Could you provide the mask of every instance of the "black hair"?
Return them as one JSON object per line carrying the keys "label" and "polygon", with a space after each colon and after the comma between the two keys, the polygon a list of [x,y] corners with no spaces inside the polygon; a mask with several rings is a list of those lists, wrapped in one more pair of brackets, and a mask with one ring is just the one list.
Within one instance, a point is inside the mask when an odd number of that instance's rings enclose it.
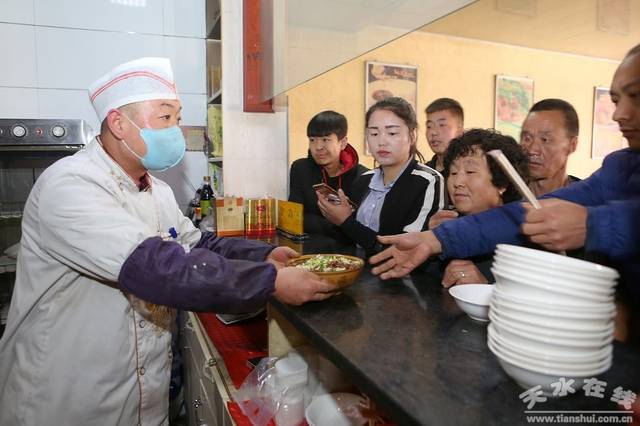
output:
{"label": "black hair", "polygon": [[575,108],[568,102],[561,99],[550,98],[539,101],[532,106],[529,113],[541,111],[558,111],[562,113],[564,117],[564,125],[567,135],[571,138],[578,136],[579,132],[579,119]]}
{"label": "black hair", "polygon": [[[377,110],[386,110],[391,112],[403,120],[403,121],[411,133],[417,130],[418,125],[415,112],[411,104],[404,99],[399,97],[389,97],[377,102],[368,109],[365,116],[365,126],[368,126],[369,120],[372,114]],[[423,163],[425,162],[424,157],[417,147],[417,141],[411,145],[410,155],[412,158],[417,156],[419,161]]]}
{"label": "black hair", "polygon": [[323,111],[315,115],[309,122],[307,128],[307,137],[320,137],[327,136],[331,134],[336,134],[338,140],[342,140],[347,135],[348,125],[346,117],[338,112],[327,110],[328,111]]}
{"label": "black hair", "polygon": [[[449,178],[451,166],[456,159],[471,155],[476,152],[484,153],[496,149],[501,150],[526,183],[529,178],[529,160],[521,146],[510,136],[501,134],[493,129],[471,129],[451,141],[444,156],[444,176]],[[522,198],[515,186],[493,158],[487,155],[487,162],[491,176],[491,184],[497,188],[505,188],[505,192],[501,195],[503,203],[508,203]]]}
{"label": "black hair", "polygon": [[446,110],[450,111],[453,115],[460,119],[460,123],[464,123],[464,111],[460,103],[454,99],[443,97],[444,98],[439,98],[430,103],[425,110],[425,113],[428,114]]}

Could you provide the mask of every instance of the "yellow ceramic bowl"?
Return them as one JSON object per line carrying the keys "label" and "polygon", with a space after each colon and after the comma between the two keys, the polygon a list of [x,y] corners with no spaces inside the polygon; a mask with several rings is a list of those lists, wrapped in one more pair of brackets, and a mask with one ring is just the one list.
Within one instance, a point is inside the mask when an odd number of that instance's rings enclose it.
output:
{"label": "yellow ceramic bowl", "polygon": [[304,255],[291,260],[286,264],[289,266],[296,266],[315,256],[336,256],[346,258],[357,261],[359,264],[352,269],[346,271],[332,272],[321,272],[311,271],[323,279],[332,284],[338,289],[346,287],[354,283],[360,274],[364,265],[364,261],[360,258],[353,256],[337,254],[314,254],[312,255]]}

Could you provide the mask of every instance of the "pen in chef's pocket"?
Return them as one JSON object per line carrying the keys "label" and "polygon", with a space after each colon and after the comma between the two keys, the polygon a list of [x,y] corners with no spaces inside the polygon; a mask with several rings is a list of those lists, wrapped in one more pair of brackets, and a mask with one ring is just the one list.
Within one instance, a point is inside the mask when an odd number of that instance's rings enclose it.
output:
{"label": "pen in chef's pocket", "polygon": [[178,234],[174,227],[170,227],[168,231],[169,235],[174,239],[176,239],[178,235]]}

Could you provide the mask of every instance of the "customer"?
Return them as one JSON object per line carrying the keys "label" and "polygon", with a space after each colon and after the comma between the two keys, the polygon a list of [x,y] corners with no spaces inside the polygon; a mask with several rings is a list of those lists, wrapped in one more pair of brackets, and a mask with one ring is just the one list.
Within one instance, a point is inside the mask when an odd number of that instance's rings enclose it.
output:
{"label": "customer", "polygon": [[0,345],[0,425],[167,425],[171,358],[171,326],[176,313],[173,308],[227,312],[251,311],[265,304],[272,295],[284,302],[297,304],[327,298],[332,287],[303,270],[281,265],[297,253],[290,249],[242,239],[225,239],[197,230],[179,210],[170,187],[147,172],[175,166],[182,159],[186,145],[179,126],[181,107],[168,58],[143,58],[120,65],[91,85],[90,98],[102,124],[100,135],[77,154],[62,159],[44,171],[33,188],[25,206],[16,281],[6,330]]}
{"label": "customer", "polygon": [[363,247],[368,254],[381,250],[375,236],[406,232],[419,231],[427,228],[429,218],[444,206],[444,186],[442,176],[436,171],[418,162],[416,156],[423,162],[423,158],[416,146],[417,136],[417,123],[414,110],[408,102],[399,97],[389,97],[374,104],[366,113],[366,137],[369,149],[380,166],[373,170],[365,173],[354,184],[354,202],[361,204],[355,213],[352,209],[344,192],[340,190],[340,204],[334,204],[324,197],[318,195],[318,205],[323,215],[333,224],[339,226],[340,230],[352,241]]}
{"label": "customer", "polygon": [[628,141],[629,148],[616,151],[605,158],[602,167],[587,179],[550,193],[540,202],[543,208],[536,210],[527,204],[513,203],[475,215],[444,223],[432,231],[378,238],[384,244],[394,245],[369,260],[373,263],[382,263],[372,270],[384,278],[400,277],[407,274],[430,256],[440,253],[447,258],[464,258],[492,252],[497,243],[525,244],[528,240],[554,251],[573,249],[584,246],[587,252],[609,256],[621,273],[621,285],[628,293],[627,299],[636,318],[631,320],[637,324],[640,301],[640,244],[640,154],[640,104],[636,101],[640,78],[640,43],[629,51],[615,72],[611,86],[611,95],[616,107],[613,119],[619,123],[621,131]]}
{"label": "customer", "polygon": [[348,196],[352,196],[352,188],[354,180],[368,169],[359,164],[358,152],[349,144],[347,135],[348,127],[347,119],[341,114],[334,111],[323,111],[314,116],[309,122],[307,128],[307,136],[309,140],[308,158],[299,159],[293,162],[290,172],[290,183],[289,200],[303,204],[304,210],[303,226],[306,233],[314,233],[337,236],[338,232],[322,215],[317,204],[317,199],[313,185],[320,183],[324,183],[337,190],[341,188]]}
{"label": "customer", "polygon": [[[494,159],[485,154],[492,150],[501,150],[520,175],[526,180],[528,176],[528,159],[521,147],[512,137],[500,134],[492,130],[474,129],[465,132],[462,136],[451,141],[444,158],[445,174],[449,196],[457,213],[463,216],[475,214],[514,201],[522,199],[518,190]],[[468,259],[455,259],[450,261],[444,271],[442,283],[445,287],[460,284],[494,282],[490,269],[493,257],[490,253]],[[431,219],[429,228],[433,229],[443,222],[450,219],[438,220],[435,214]]]}
{"label": "customer", "polygon": [[531,179],[528,186],[537,197],[581,180],[573,176],[567,174],[567,165],[569,156],[576,150],[579,131],[579,122],[577,113],[571,104],[561,99],[545,99],[533,105],[523,123],[521,135],[521,143],[529,157]]}
{"label": "customer", "polygon": [[444,156],[449,144],[451,140],[461,135],[464,128],[464,112],[462,107],[458,101],[450,98],[438,98],[429,104],[425,110],[426,116],[426,135],[428,143],[434,154],[431,160],[425,164],[441,173],[444,169]]}

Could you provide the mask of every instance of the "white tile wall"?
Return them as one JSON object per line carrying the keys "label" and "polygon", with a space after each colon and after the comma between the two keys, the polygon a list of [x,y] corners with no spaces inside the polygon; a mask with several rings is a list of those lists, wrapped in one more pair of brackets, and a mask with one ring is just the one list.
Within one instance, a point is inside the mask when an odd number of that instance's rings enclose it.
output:
{"label": "white tile wall", "polygon": [[206,94],[206,41],[202,39],[179,37],[163,37],[163,55],[171,58],[178,90],[183,93],[197,93]]}
{"label": "white tile wall", "polygon": [[69,28],[101,30],[121,32],[130,32],[161,35],[163,31],[163,2],[155,0],[35,0],[35,25]]}
{"label": "white tile wall", "polygon": [[163,13],[164,19],[164,30],[163,34],[168,35],[183,36],[201,38],[205,38],[205,0],[164,0],[164,9]]}
{"label": "white tile wall", "polygon": [[86,89],[90,84],[109,70],[121,63],[143,56],[161,56],[163,52],[162,36],[104,32],[100,31],[78,30],[42,27],[36,27],[38,87],[69,89]]}
{"label": "white tile wall", "polygon": [[34,0],[2,0],[2,5],[0,8],[0,22],[7,22],[27,24],[34,24]]}
{"label": "white tile wall", "polygon": [[[29,25],[7,24],[0,24],[0,38],[2,49],[2,58],[0,66],[0,86],[11,87],[36,87],[35,46],[34,27]],[[8,40],[12,42],[5,42]]]}
{"label": "white tile wall", "polygon": [[46,89],[38,89],[37,92],[39,106],[38,113],[38,118],[55,118],[84,119],[94,130],[99,131],[100,125],[96,114],[89,100],[87,90],[76,89],[72,90]]}
{"label": "white tile wall", "polygon": [[[145,56],[165,56],[171,58],[178,89],[183,93],[206,94],[206,44],[204,39],[106,32],[98,31],[64,29],[43,27],[36,27],[38,86],[43,87],[70,89],[85,89],[94,81],[110,69],[123,62]],[[109,52],[109,54],[97,55],[92,52]]]}
{"label": "white tile wall", "polygon": [[38,111],[37,90],[35,89],[22,88],[0,87],[0,118],[38,118]]}
{"label": "white tile wall", "polygon": [[182,120],[180,124],[190,126],[206,126],[207,124],[206,95],[202,94],[191,94],[181,93],[180,98],[182,105]]}
{"label": "white tile wall", "polygon": [[[3,56],[12,60],[0,63],[0,118],[82,118],[97,130],[100,124],[87,97],[87,88],[89,84],[120,63],[144,56],[163,56],[171,58],[183,106],[183,125],[206,126],[206,57],[205,26],[205,0],[0,0],[0,40]],[[192,186],[199,186],[202,176],[207,173],[207,163],[203,154],[187,152],[183,162],[166,176],[168,183],[174,188],[179,203],[186,204],[193,195]]]}

